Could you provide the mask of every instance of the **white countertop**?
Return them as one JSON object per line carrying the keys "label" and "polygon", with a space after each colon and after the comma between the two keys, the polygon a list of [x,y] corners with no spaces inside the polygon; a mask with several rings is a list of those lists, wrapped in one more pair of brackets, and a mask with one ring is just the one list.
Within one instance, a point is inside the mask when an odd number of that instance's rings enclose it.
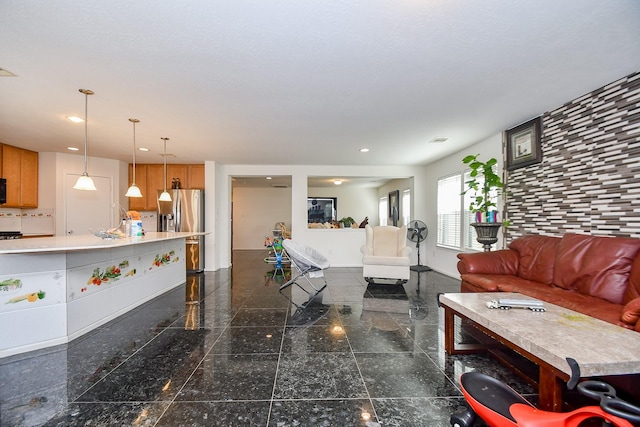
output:
{"label": "white countertop", "polygon": [[0,240],[0,254],[36,253],[41,252],[54,252],[99,249],[106,249],[114,247],[132,245],[143,244],[156,241],[186,238],[192,236],[198,236],[208,234],[203,232],[146,232],[144,237],[132,237],[108,240],[97,237],[91,234],[82,235],[60,236],[36,238],[7,240]]}

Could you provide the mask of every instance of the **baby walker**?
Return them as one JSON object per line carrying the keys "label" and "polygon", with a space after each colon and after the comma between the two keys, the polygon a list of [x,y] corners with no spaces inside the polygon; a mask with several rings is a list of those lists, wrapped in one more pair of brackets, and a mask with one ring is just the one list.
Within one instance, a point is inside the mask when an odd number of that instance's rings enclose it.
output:
{"label": "baby walker", "polygon": [[[617,397],[615,389],[610,385],[600,381],[584,381],[577,385],[578,392],[599,401],[600,405],[583,407],[571,412],[561,413],[538,410],[513,389],[496,379],[478,372],[468,372],[461,375],[460,382],[463,394],[471,409],[453,414],[449,420],[453,427],[472,427],[476,414],[491,427],[578,427],[581,422],[590,418],[603,419],[603,426],[633,427],[635,423],[640,423],[640,408]],[[568,385],[569,390],[575,386],[580,377],[578,363],[573,359],[566,359],[573,370]]]}

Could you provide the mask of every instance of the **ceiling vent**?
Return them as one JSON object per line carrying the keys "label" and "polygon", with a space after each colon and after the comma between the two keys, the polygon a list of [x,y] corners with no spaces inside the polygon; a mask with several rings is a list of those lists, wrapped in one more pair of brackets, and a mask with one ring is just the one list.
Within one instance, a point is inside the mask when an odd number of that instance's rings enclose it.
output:
{"label": "ceiling vent", "polygon": [[283,184],[273,184],[272,187],[275,188],[288,188],[287,185]]}

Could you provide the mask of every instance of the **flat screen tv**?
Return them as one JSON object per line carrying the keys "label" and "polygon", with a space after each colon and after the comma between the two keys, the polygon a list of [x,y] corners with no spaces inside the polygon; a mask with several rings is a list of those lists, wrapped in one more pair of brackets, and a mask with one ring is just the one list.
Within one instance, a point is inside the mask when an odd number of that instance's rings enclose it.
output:
{"label": "flat screen tv", "polygon": [[308,223],[323,223],[337,220],[337,198],[333,197],[309,197],[307,205],[308,211]]}

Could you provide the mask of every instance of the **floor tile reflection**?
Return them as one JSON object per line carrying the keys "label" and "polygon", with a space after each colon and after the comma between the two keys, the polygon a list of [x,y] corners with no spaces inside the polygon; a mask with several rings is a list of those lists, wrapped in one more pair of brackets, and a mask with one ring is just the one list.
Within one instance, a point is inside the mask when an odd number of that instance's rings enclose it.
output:
{"label": "floor tile reflection", "polygon": [[0,360],[0,426],[86,426],[121,425],[152,426],[350,426],[369,427],[392,426],[447,426],[450,413],[466,405],[456,384],[460,373],[475,369],[497,376],[535,401],[535,390],[485,355],[447,357],[443,349],[442,316],[435,299],[439,292],[458,292],[459,281],[434,272],[414,273],[406,285],[367,285],[359,268],[329,268],[325,274],[329,287],[310,301],[307,293],[293,286],[280,293],[278,280],[264,280],[270,266],[263,263],[264,251],[236,251],[233,261],[234,269],[205,273],[188,279],[187,283],[145,304],[69,344]]}

